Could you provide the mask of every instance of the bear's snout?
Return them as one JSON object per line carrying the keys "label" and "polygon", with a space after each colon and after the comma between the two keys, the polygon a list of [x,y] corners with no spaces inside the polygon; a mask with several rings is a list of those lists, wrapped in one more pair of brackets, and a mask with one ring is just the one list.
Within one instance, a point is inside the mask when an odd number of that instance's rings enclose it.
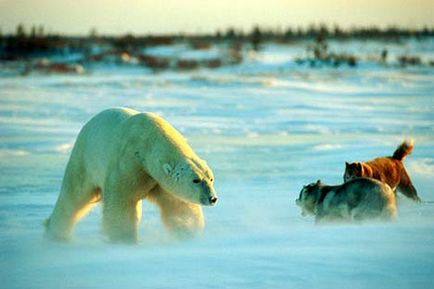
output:
{"label": "bear's snout", "polygon": [[212,196],[209,198],[209,202],[211,206],[214,206],[217,202],[218,198],[216,196]]}
{"label": "bear's snout", "polygon": [[200,198],[200,202],[202,205],[209,206],[215,206],[217,202],[218,198],[216,195],[216,194],[213,193],[207,196],[203,196]]}

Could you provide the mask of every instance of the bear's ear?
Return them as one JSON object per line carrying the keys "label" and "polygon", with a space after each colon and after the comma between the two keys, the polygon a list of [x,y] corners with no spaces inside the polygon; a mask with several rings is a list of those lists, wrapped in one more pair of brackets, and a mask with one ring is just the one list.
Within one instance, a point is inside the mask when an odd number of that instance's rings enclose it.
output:
{"label": "bear's ear", "polygon": [[345,166],[348,167],[351,165],[347,162],[345,162]]}
{"label": "bear's ear", "polygon": [[321,180],[319,178],[316,183],[318,186],[321,182]]}
{"label": "bear's ear", "polygon": [[162,167],[164,172],[166,175],[170,175],[171,174],[173,170],[172,166],[168,163],[164,163]]}

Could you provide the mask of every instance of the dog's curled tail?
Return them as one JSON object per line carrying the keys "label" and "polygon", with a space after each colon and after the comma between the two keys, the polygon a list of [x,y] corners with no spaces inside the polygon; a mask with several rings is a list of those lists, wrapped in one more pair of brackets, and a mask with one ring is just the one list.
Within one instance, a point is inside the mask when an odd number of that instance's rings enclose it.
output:
{"label": "dog's curled tail", "polygon": [[407,155],[408,155],[412,152],[414,145],[414,143],[412,139],[410,139],[403,142],[403,143],[398,146],[393,155],[392,158],[401,161],[403,161]]}

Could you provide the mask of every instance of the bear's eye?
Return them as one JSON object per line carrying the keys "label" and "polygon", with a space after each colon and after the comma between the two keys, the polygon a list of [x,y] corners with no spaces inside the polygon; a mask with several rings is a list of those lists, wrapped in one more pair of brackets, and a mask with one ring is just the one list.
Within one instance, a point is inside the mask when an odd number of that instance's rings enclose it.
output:
{"label": "bear's eye", "polygon": [[213,178],[211,178],[210,181],[213,182]]}
{"label": "bear's eye", "polygon": [[194,178],[193,183],[197,183],[195,184],[200,183],[200,180],[199,179],[195,179]]}

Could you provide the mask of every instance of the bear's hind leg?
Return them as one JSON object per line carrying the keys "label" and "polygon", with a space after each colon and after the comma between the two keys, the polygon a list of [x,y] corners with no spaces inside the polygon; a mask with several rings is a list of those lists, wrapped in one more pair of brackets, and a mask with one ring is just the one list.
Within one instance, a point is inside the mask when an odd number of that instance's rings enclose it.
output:
{"label": "bear's hind leg", "polygon": [[100,189],[84,184],[82,184],[73,189],[66,180],[63,185],[59,196],[52,214],[47,220],[45,224],[46,228],[46,234],[50,239],[64,241],[69,240],[74,226],[81,218],[85,216],[94,205],[100,200],[101,196]]}
{"label": "bear's hind leg", "polygon": [[191,237],[203,231],[204,225],[204,219],[201,206],[196,204],[188,203],[178,198],[163,190],[161,187],[158,186],[152,190],[147,197],[148,200],[158,205],[160,209],[160,214],[164,225],[171,233],[180,238]]}

